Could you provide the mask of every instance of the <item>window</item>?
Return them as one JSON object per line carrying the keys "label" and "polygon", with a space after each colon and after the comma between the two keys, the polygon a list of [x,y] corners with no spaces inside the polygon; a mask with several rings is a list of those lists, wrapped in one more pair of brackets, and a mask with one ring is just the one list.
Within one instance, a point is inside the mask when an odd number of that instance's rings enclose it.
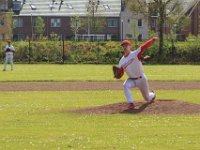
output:
{"label": "window", "polygon": [[3,32],[2,36],[2,39],[5,39],[5,34]]}
{"label": "window", "polygon": [[13,10],[15,11],[19,11],[21,8],[21,2],[19,1],[14,1],[13,4]]}
{"label": "window", "polygon": [[138,19],[138,27],[142,27],[142,19]]}
{"label": "window", "polygon": [[15,19],[15,27],[23,27],[23,18],[18,17],[18,18]]}
{"label": "window", "polygon": [[37,9],[35,5],[34,4],[30,4],[30,6],[32,10],[36,10]]}
{"label": "window", "polygon": [[111,34],[107,34],[107,40],[111,40],[112,36]]}
{"label": "window", "polygon": [[14,34],[13,36],[13,40],[16,41],[26,40],[27,36],[24,34]]}
{"label": "window", "polygon": [[67,8],[69,9],[73,9],[73,8],[72,4],[66,4]]}
{"label": "window", "polygon": [[61,27],[61,20],[58,18],[55,18],[51,19],[51,27]]}
{"label": "window", "polygon": [[126,34],[126,38],[128,39],[132,39],[133,37],[133,35],[131,34]]}
{"label": "window", "polygon": [[118,20],[116,19],[108,19],[108,27],[118,27]]}
{"label": "window", "polygon": [[30,18],[32,19],[32,27],[35,27],[36,25],[36,18],[32,18],[34,17]]}
{"label": "window", "polygon": [[156,26],[156,19],[152,19],[151,21],[151,25],[154,29]]}
{"label": "window", "polygon": [[0,18],[0,27],[5,25],[5,18],[3,17],[4,18]]}
{"label": "window", "polygon": [[106,9],[104,10],[109,10],[111,8],[106,4],[105,4],[102,6]]}
{"label": "window", "polygon": [[2,4],[4,3],[0,4],[0,10],[7,10],[8,8],[8,7],[7,3]]}
{"label": "window", "polygon": [[138,41],[142,41],[143,36],[141,35],[143,34],[139,34],[138,37]]}

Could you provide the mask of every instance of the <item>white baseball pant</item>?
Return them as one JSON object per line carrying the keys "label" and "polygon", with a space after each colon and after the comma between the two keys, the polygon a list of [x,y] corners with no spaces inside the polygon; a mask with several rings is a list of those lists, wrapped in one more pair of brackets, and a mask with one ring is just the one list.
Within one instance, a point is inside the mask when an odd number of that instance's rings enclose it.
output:
{"label": "white baseball pant", "polygon": [[6,70],[6,67],[9,60],[11,66],[11,70],[13,70],[13,55],[6,55],[4,66],[4,70]]}
{"label": "white baseball pant", "polygon": [[149,90],[149,86],[146,75],[144,74],[143,73],[142,78],[136,79],[136,80],[129,78],[125,81],[123,85],[124,89],[124,92],[128,103],[133,103],[133,98],[131,94],[131,88],[133,88],[138,87],[140,90],[144,99],[147,101],[151,101],[155,96],[155,93],[154,92],[150,92]]}

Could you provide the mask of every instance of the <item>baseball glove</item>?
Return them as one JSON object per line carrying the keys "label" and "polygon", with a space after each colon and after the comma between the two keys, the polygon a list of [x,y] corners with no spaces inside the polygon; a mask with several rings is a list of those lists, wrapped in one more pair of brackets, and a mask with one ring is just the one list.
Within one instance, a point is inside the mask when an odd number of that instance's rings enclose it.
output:
{"label": "baseball glove", "polygon": [[11,51],[9,47],[8,49],[7,47],[6,52],[10,52]]}
{"label": "baseball glove", "polygon": [[113,66],[113,70],[114,78],[119,79],[123,76],[124,73],[123,68],[120,68],[116,66]]}

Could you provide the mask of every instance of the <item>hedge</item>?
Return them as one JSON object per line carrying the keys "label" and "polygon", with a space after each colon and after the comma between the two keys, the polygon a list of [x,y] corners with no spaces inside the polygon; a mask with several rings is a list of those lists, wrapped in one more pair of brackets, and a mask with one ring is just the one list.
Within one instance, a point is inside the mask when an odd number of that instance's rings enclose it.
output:
{"label": "hedge", "polygon": [[[63,56],[63,43],[60,41],[51,41],[31,42],[30,47],[30,52],[29,49],[29,43],[25,41],[21,41],[19,42],[14,42],[12,43],[16,50],[14,57],[15,62],[24,63],[28,63],[30,59],[31,63],[62,63],[64,58],[65,63],[71,63],[76,64],[76,63],[99,64],[117,64],[120,59],[123,55],[123,51],[120,45],[120,42],[109,41],[103,42],[80,42],[64,41],[64,57]],[[164,49],[163,47],[164,56],[161,63],[166,64],[193,64],[200,63],[200,42],[194,41],[190,41],[186,42],[175,42],[174,45],[170,42],[165,42]],[[144,55],[148,55],[152,57],[145,63],[154,64],[158,64],[158,42],[157,42],[145,51]],[[0,54],[1,62],[3,62],[5,55],[3,49]],[[6,43],[2,43],[2,45],[6,45]],[[134,46],[135,49],[138,46]]]}

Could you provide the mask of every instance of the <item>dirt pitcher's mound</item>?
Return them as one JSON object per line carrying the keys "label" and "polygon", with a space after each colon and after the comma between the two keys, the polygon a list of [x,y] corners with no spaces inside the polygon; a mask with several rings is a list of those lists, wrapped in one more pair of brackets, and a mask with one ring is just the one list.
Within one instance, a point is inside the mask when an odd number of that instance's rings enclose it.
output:
{"label": "dirt pitcher's mound", "polygon": [[126,103],[119,103],[102,106],[95,107],[83,109],[74,110],[71,112],[75,112],[89,114],[114,114],[118,113],[137,114],[200,114],[200,105],[198,104],[193,104],[185,102],[173,100],[156,100],[155,102],[150,104],[143,101],[144,102],[135,102],[136,108],[134,109],[128,109]]}

